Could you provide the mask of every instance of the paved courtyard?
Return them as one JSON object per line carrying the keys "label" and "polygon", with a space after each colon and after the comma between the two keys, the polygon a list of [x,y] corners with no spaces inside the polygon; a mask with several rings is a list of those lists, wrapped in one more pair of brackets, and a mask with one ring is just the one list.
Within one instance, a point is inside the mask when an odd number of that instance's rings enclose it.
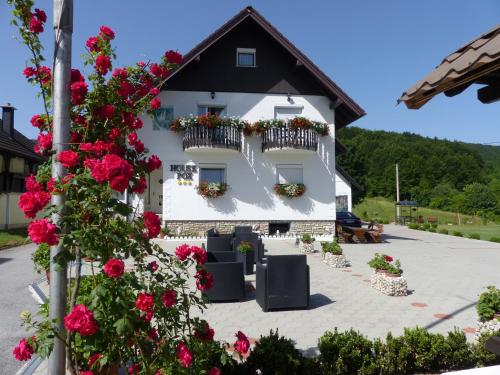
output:
{"label": "paved courtyard", "polygon": [[[344,253],[353,265],[347,269],[333,269],[323,263],[319,252],[307,256],[310,269],[311,308],[307,310],[281,311],[263,313],[256,302],[253,291],[247,291],[247,299],[242,302],[211,304],[203,317],[215,328],[216,337],[233,343],[236,330],[243,330],[249,337],[256,338],[278,327],[280,333],[295,340],[299,348],[313,354],[316,350],[318,338],[327,330],[333,330],[336,326],[341,330],[353,328],[371,337],[384,337],[390,331],[395,334],[401,334],[404,327],[422,326],[433,332],[446,332],[456,327],[466,330],[469,338],[473,339],[473,329],[476,325],[476,313],[475,306],[478,296],[486,285],[500,285],[500,244],[413,230],[388,224],[385,229],[385,242],[380,244],[343,244]],[[401,261],[410,294],[405,297],[388,297],[371,288],[368,281],[372,272],[367,263],[376,251],[388,254]],[[269,254],[282,254],[299,253],[292,240],[268,239],[264,242]],[[177,243],[162,241],[162,246],[170,250],[176,247]],[[247,281],[255,286],[255,275],[247,276]]]}

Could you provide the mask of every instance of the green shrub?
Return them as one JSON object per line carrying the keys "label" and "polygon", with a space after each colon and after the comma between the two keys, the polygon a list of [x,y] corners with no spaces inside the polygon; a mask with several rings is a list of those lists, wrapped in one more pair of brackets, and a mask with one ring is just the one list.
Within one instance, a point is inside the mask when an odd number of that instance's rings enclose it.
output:
{"label": "green shrub", "polygon": [[351,330],[340,334],[335,328],[334,332],[328,331],[319,339],[318,347],[320,352],[319,358],[321,374],[349,375],[354,374],[361,374],[365,375],[378,373],[373,350],[373,343],[358,332]]}
{"label": "green shrub", "polygon": [[448,235],[449,233],[448,229],[444,228],[440,228],[442,229],[439,229],[439,233],[441,234],[445,234]]}
{"label": "green shrub", "polygon": [[310,367],[311,363],[305,359],[300,351],[295,348],[295,343],[291,340],[279,335],[278,329],[275,333],[272,329],[268,336],[261,336],[246,361],[245,367],[248,373],[254,374],[259,370],[264,374],[288,375],[297,374],[305,374],[304,367]]}
{"label": "green shrub", "polygon": [[50,248],[48,244],[42,242],[37,248],[31,257],[33,262],[35,266],[36,273],[42,273],[49,270],[50,266]]}
{"label": "green shrub", "polygon": [[431,229],[430,227],[428,231],[434,233],[436,233],[437,229],[436,231],[436,228],[431,227]]}
{"label": "green shrub", "polygon": [[329,242],[321,242],[321,245],[323,253],[331,253],[335,255],[342,255],[343,251],[340,245],[334,240],[335,241]]}
{"label": "green shrub", "polygon": [[415,223],[412,223],[408,225],[408,228],[411,229],[419,229],[419,225]]}
{"label": "green shrub", "polygon": [[303,243],[310,244],[314,242],[316,240],[309,234],[303,234],[300,239]]}
{"label": "green shrub", "polygon": [[426,231],[426,230],[425,226],[421,225],[419,225],[417,229],[422,231]]}
{"label": "green shrub", "polygon": [[423,224],[422,225],[423,229],[425,230],[429,230],[430,227],[431,229],[431,224],[429,223],[425,223]]}
{"label": "green shrub", "polygon": [[457,329],[448,333],[445,343],[445,353],[443,353],[443,370],[457,370],[466,369],[474,367],[475,361],[472,354],[472,348],[468,342],[465,333]]}
{"label": "green shrub", "polygon": [[500,313],[500,290],[493,286],[488,286],[487,291],[482,293],[479,298],[478,302],[476,306],[477,312],[481,320],[485,321],[493,319],[494,315]]}
{"label": "green shrub", "polygon": [[463,233],[459,231],[454,230],[452,233],[453,236],[462,237],[463,237]]}
{"label": "green shrub", "polygon": [[496,336],[500,335],[500,331],[488,334],[481,334],[481,335],[475,344],[472,345],[472,359],[476,367],[480,367],[496,365],[500,365],[500,356],[494,354],[485,349],[485,344],[488,339],[492,336]]}
{"label": "green shrub", "polygon": [[438,225],[439,224],[433,223],[431,225],[432,228],[437,229]]}
{"label": "green shrub", "polygon": [[492,242],[500,243],[500,237],[491,237],[490,240]]}
{"label": "green shrub", "polygon": [[471,239],[480,240],[480,234],[476,233],[471,233],[467,236]]}

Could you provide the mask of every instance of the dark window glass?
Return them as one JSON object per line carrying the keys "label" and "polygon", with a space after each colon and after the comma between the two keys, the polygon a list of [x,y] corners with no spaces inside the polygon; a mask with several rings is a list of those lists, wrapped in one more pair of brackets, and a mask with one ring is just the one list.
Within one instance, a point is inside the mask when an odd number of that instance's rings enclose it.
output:
{"label": "dark window glass", "polygon": [[200,168],[200,182],[219,183],[224,183],[225,181],[225,169],[223,168]]}
{"label": "dark window glass", "polygon": [[253,53],[248,53],[238,52],[238,66],[249,66],[251,67],[255,66],[255,54]]}

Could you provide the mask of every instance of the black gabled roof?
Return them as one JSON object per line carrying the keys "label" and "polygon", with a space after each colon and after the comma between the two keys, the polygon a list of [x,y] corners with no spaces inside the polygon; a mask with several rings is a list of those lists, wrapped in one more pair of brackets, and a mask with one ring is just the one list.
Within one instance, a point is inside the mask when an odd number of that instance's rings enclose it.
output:
{"label": "black gabled roof", "polygon": [[0,153],[4,153],[25,158],[33,161],[38,163],[43,161],[44,159],[34,152],[33,149],[35,145],[35,141],[29,139],[19,132],[14,129],[14,136],[13,138],[7,133],[1,129],[1,119],[0,121]]}
{"label": "black gabled roof", "polygon": [[362,186],[351,176],[337,163],[336,164],[336,168],[337,172],[345,178],[351,185],[351,187],[353,187],[358,191],[362,191],[364,190]]}
{"label": "black gabled roof", "polygon": [[201,53],[210,47],[221,38],[246,19],[250,17],[266,31],[306,68],[318,81],[324,88],[334,103],[336,110],[336,129],[341,128],[346,126],[355,121],[366,114],[364,110],[324,73],[305,55],[259,13],[253,7],[249,6],[241,11],[201,42],[185,55],[183,61],[177,70],[170,75],[167,81],[198,57]]}

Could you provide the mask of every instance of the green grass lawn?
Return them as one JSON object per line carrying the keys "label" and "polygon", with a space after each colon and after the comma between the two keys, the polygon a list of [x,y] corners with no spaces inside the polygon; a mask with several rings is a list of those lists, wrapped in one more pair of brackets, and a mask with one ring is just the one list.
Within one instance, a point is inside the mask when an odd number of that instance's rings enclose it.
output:
{"label": "green grass lawn", "polygon": [[458,231],[464,234],[464,238],[465,237],[472,233],[476,233],[480,235],[481,240],[489,240],[493,237],[500,237],[500,225],[491,223],[485,225],[481,224],[475,224],[453,225],[439,225],[437,230],[444,228],[448,230],[451,235],[454,231]]}
{"label": "green grass lawn", "polygon": [[16,229],[12,229],[4,231],[0,231],[0,249],[16,246],[22,245],[27,243],[27,233],[26,228],[20,228]]}

